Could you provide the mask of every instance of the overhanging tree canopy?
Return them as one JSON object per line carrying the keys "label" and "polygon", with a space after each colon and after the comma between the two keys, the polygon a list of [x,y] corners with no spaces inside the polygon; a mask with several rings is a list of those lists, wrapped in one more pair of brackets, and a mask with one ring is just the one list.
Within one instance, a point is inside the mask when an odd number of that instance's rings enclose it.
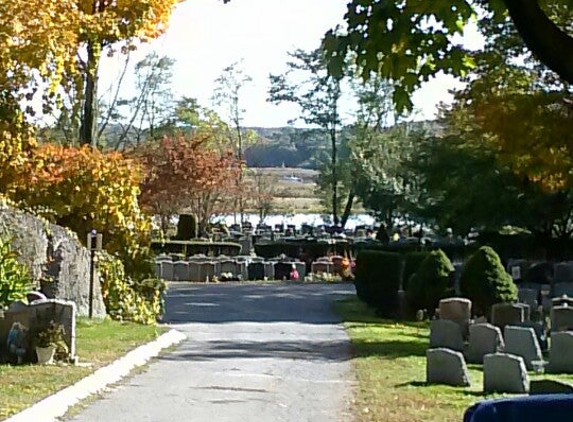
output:
{"label": "overhanging tree canopy", "polygon": [[473,61],[462,47],[453,43],[451,36],[462,33],[464,26],[478,15],[488,14],[492,19],[501,23],[510,16],[526,45],[537,58],[555,72],[565,81],[573,83],[573,41],[570,25],[560,26],[549,17],[570,8],[570,0],[488,0],[447,0],[425,1],[353,0],[348,5],[348,10],[345,16],[346,28],[328,31],[324,40],[324,47],[330,59],[330,71],[335,75],[341,73],[345,59],[349,53],[353,53],[366,78],[374,71],[395,83],[394,101],[399,111],[411,108],[410,94],[424,82],[441,71],[456,76],[462,76],[472,69]]}

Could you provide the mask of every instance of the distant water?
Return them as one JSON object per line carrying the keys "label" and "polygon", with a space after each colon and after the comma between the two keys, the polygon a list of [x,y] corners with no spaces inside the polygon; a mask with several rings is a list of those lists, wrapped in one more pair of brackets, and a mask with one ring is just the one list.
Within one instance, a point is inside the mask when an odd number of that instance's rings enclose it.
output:
{"label": "distant water", "polygon": [[[307,224],[315,226],[332,224],[331,217],[323,214],[311,213],[296,213],[298,214],[276,215],[270,215],[265,218],[263,223],[273,227],[275,224],[294,225],[298,228],[303,224]],[[359,225],[373,225],[375,221],[374,218],[366,214],[357,214],[350,216],[345,228],[352,229]],[[213,223],[222,222],[229,226],[240,221],[240,214],[235,215],[223,215],[212,219]],[[258,214],[244,214],[243,219],[250,222],[254,227],[259,224],[260,220]]]}

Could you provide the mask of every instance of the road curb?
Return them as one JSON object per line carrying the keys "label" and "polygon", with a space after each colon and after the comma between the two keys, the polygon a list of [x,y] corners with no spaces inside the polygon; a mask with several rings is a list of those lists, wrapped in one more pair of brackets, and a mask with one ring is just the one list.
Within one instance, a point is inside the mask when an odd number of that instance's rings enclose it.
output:
{"label": "road curb", "polygon": [[52,422],[65,415],[70,407],[93,394],[100,392],[109,385],[118,382],[135,368],[143,365],[151,359],[159,354],[162,349],[175,345],[186,339],[186,335],[176,330],[172,329],[155,340],[139,347],[129,352],[124,356],[110,364],[97,370],[93,373],[74,384],[38,402],[21,412],[5,420],[5,422]]}

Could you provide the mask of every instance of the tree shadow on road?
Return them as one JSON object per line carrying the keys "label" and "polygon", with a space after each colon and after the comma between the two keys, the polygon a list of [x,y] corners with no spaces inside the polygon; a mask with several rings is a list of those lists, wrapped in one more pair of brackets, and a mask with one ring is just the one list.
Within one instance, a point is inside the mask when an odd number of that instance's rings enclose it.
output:
{"label": "tree shadow on road", "polygon": [[342,340],[312,341],[305,340],[263,341],[228,340],[230,341],[215,341],[203,342],[199,344],[191,342],[184,345],[174,352],[160,357],[157,359],[171,361],[219,361],[223,359],[256,359],[265,358],[313,361],[319,360],[332,361],[345,361],[351,358],[349,342]]}
{"label": "tree shadow on road", "polygon": [[355,294],[354,286],[350,284],[301,284],[279,283],[270,285],[254,284],[194,284],[172,283],[166,295],[166,313],[162,321],[174,325],[192,323],[266,322],[299,322],[315,324],[331,324],[338,323],[342,320],[332,309],[332,304],[337,300]]}

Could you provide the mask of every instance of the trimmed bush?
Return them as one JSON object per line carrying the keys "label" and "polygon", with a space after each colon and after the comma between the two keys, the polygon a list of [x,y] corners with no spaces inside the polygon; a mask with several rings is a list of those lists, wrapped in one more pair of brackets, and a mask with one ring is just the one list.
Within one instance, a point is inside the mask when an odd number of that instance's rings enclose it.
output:
{"label": "trimmed bush", "polygon": [[402,286],[403,290],[408,291],[409,281],[416,272],[420,267],[422,263],[431,253],[427,251],[422,251],[420,252],[410,252],[405,254],[404,273],[403,271]]}
{"label": "trimmed bush", "polygon": [[397,293],[400,286],[400,278],[401,274],[402,258],[399,253],[366,250],[362,250],[357,258],[356,265],[356,273],[355,284],[358,297],[366,303],[378,309],[380,315],[386,317],[393,317],[397,307]]}
{"label": "trimmed bush", "polygon": [[490,246],[483,246],[478,249],[469,259],[463,267],[460,279],[460,287],[462,295],[472,300],[473,311],[479,315],[488,315],[492,305],[496,303],[505,302],[513,302],[518,300],[517,288],[512,278],[505,270],[497,253]]}
{"label": "trimmed bush", "polygon": [[180,214],[178,222],[176,240],[184,240],[197,239],[198,235],[197,217],[193,214]]}
{"label": "trimmed bush", "polygon": [[308,262],[313,261],[320,257],[328,256],[329,254],[333,254],[343,256],[349,253],[350,249],[350,245],[346,241],[342,242],[337,242],[333,244],[322,242],[302,240],[282,240],[268,243],[264,242],[254,244],[255,253],[259,256],[268,259],[276,257],[282,254],[292,258],[298,258]]}
{"label": "trimmed bush", "polygon": [[411,310],[426,309],[432,314],[434,310],[438,305],[440,300],[454,295],[454,291],[450,287],[450,274],[454,271],[454,267],[445,253],[441,250],[437,250],[429,253],[421,264],[419,268],[411,278],[406,293]]}
{"label": "trimmed bush", "polygon": [[197,254],[203,254],[209,256],[218,256],[220,255],[235,256],[239,255],[241,251],[241,247],[240,243],[226,242],[186,241],[171,240],[169,241],[161,241],[151,242],[151,250],[157,253],[179,254],[183,258]]}

